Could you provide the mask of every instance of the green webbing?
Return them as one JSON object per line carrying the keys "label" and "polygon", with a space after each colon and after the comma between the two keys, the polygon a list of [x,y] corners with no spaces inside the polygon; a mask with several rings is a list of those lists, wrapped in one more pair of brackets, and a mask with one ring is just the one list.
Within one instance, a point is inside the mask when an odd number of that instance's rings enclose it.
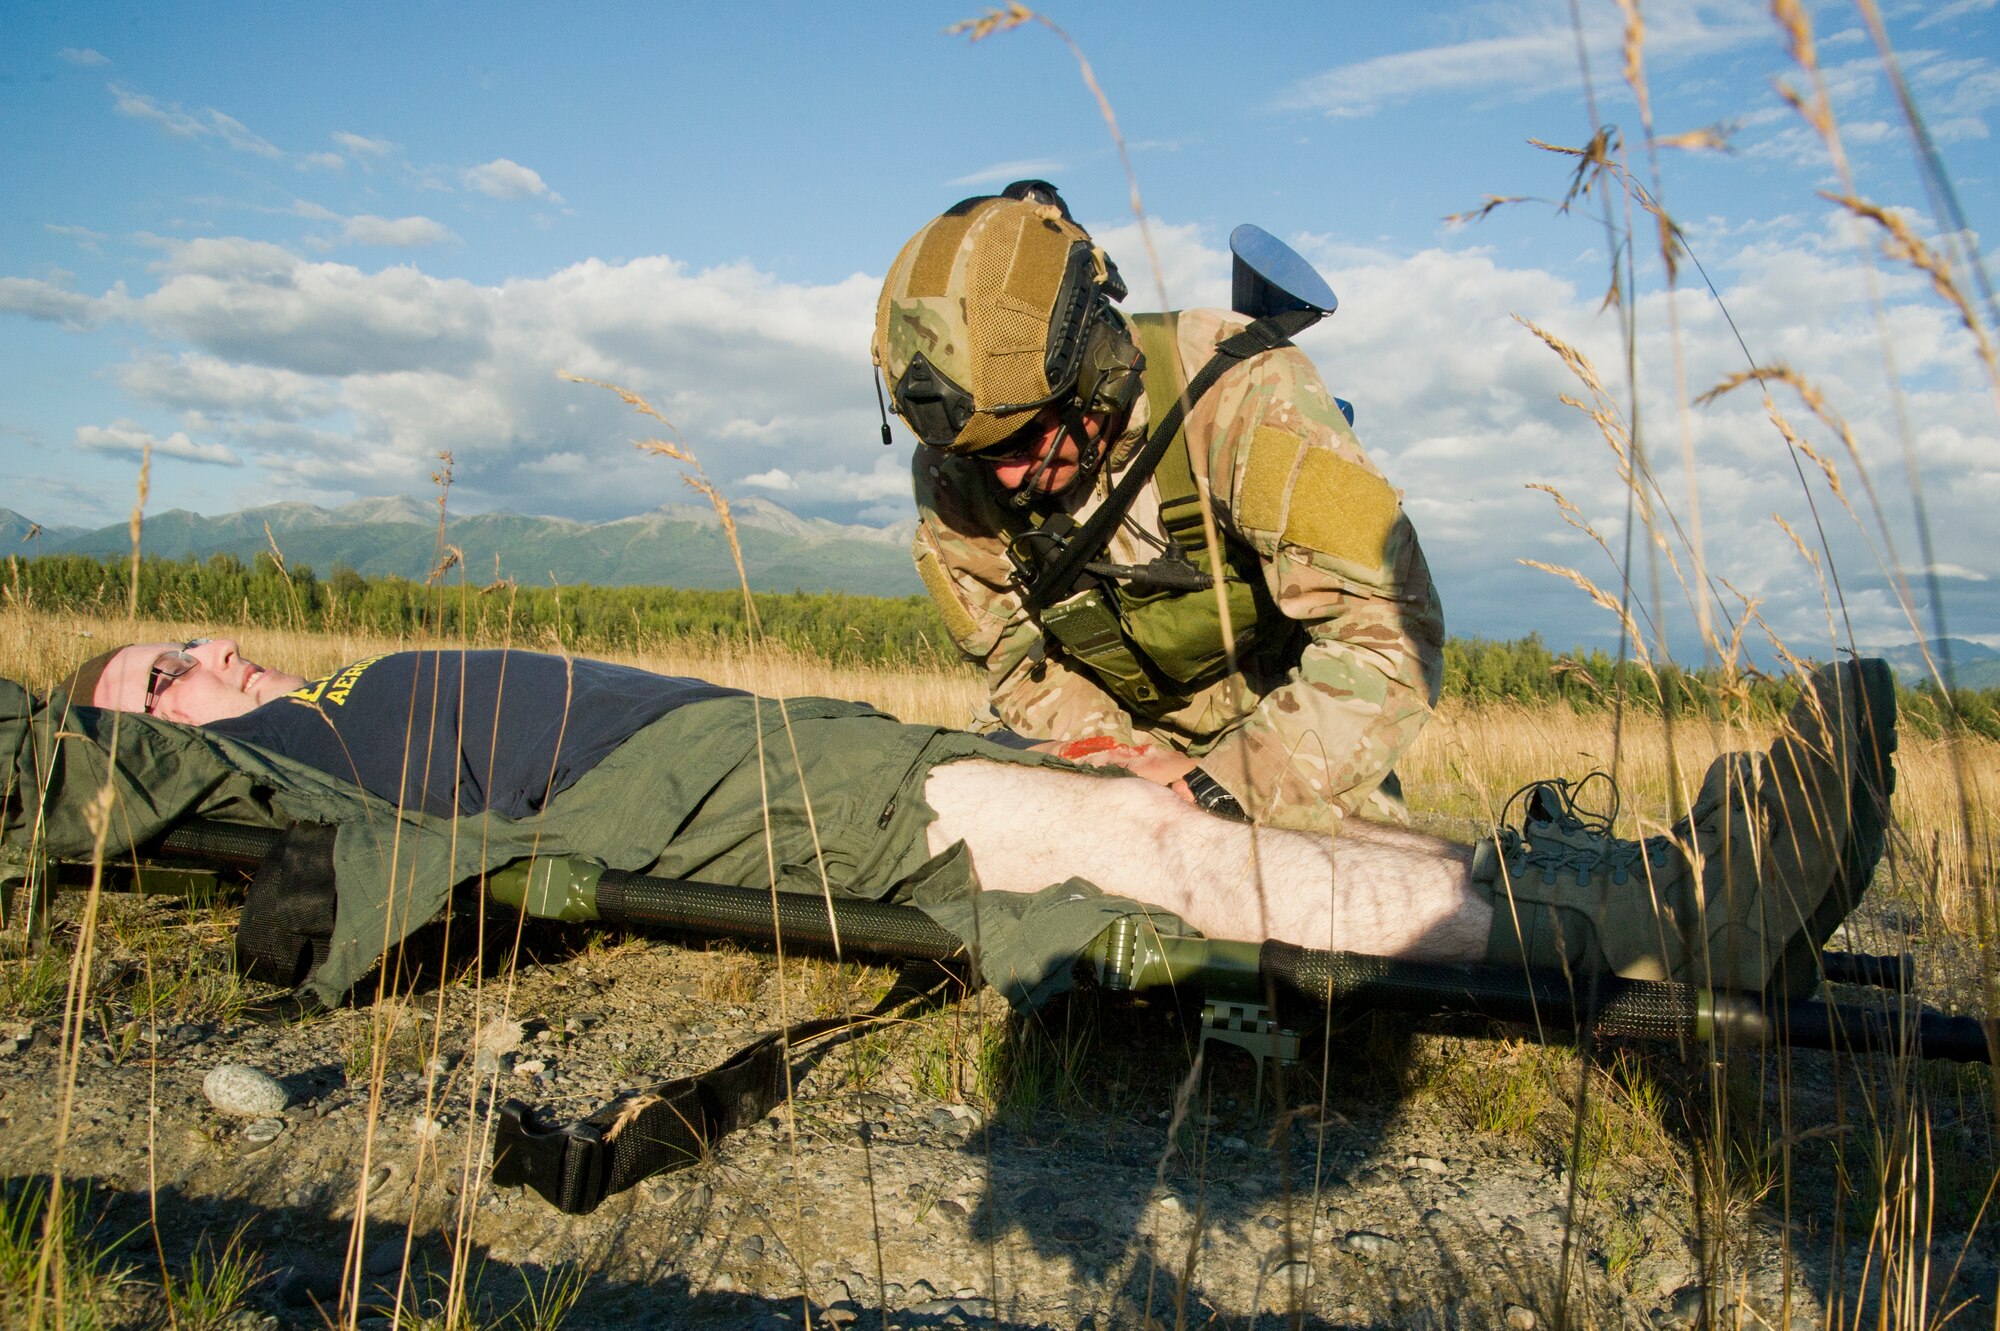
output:
{"label": "green webbing", "polygon": [[[1177,423],[1171,442],[1157,464],[1153,478],[1159,494],[1161,519],[1165,535],[1190,550],[1206,548],[1202,530],[1201,506],[1182,416]],[[1149,406],[1149,420],[1155,426],[1166,421],[1185,393],[1186,380],[1178,348],[1178,312],[1136,314],[1132,319],[1137,340],[1145,356],[1144,384]]]}

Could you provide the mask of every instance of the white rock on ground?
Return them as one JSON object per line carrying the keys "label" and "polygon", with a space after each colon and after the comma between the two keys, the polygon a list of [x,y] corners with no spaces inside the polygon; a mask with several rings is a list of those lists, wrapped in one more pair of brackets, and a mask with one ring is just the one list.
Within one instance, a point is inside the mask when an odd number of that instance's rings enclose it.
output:
{"label": "white rock on ground", "polygon": [[202,1083],[203,1094],[218,1111],[238,1117],[263,1118],[281,1112],[289,1102],[289,1095],[281,1084],[265,1073],[243,1065],[224,1063],[208,1072]]}

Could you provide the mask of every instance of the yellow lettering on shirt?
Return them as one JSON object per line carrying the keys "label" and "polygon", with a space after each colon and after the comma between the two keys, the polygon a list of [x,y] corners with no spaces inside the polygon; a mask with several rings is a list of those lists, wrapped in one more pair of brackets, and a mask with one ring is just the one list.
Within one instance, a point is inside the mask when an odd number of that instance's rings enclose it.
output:
{"label": "yellow lettering on shirt", "polygon": [[301,688],[285,695],[287,699],[309,706],[318,706],[323,702],[338,706],[344,705],[349,694],[367,668],[383,658],[384,654],[378,654],[350,664],[335,674],[310,682]]}

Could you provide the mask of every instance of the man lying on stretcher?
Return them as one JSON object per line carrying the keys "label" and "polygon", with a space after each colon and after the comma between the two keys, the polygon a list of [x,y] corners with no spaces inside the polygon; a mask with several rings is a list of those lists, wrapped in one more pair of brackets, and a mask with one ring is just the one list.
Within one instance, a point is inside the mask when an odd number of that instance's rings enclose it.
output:
{"label": "man lying on stretcher", "polygon": [[1070,878],[1175,914],[1212,937],[1285,939],[1305,946],[1415,959],[1579,968],[1725,988],[1809,991],[1819,949],[1857,902],[1882,852],[1893,780],[1894,694],[1888,667],[1872,659],[1819,668],[1768,752],[1723,754],[1710,768],[1685,819],[1645,841],[1621,840],[1576,807],[1560,781],[1525,790],[1523,821],[1471,846],[1351,819],[1334,839],[1244,825],[1198,811],[1152,781],[1116,778],[949,730],[905,724],[858,704],[792,699],[778,730],[779,704],[733,690],[595,661],[516,651],[400,652],[371,657],[314,682],[245,661],[231,639],[125,646],[90,660],[67,681],[71,702],[191,724],[281,754],[427,815],[531,817],[567,807],[616,843],[630,801],[650,801],[689,768],[725,772],[659,846],[649,872],[758,886],[779,880],[807,890],[872,897],[963,842],[980,889],[1032,893]]}

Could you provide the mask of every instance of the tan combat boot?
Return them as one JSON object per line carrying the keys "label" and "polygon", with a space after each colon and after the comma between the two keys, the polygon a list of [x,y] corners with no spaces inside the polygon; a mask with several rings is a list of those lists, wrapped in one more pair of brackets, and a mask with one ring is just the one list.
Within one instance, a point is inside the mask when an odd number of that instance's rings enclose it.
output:
{"label": "tan combat boot", "polygon": [[1689,815],[1665,834],[1635,842],[1610,836],[1610,818],[1579,811],[1576,786],[1560,781],[1538,783],[1524,790],[1527,812],[1520,829],[1508,827],[1476,847],[1472,879],[1495,905],[1487,959],[1495,963],[1584,969],[1601,966],[1627,978],[1675,980],[1707,987],[1805,994],[1817,984],[1819,950],[1856,904],[1884,849],[1894,775],[1889,756],[1896,746],[1893,675],[1881,660],[1863,660],[1818,669],[1767,754],[1725,753],[1710,767]]}

